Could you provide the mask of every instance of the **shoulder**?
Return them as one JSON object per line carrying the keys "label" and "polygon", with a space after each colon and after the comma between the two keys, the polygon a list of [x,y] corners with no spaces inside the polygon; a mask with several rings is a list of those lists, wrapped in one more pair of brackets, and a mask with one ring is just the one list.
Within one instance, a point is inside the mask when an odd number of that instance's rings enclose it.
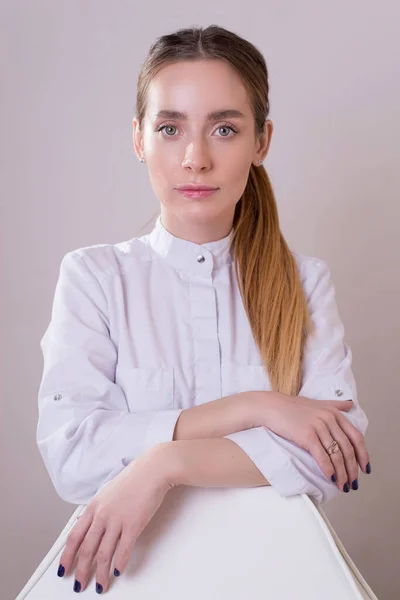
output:
{"label": "shoulder", "polygon": [[305,276],[314,272],[322,271],[329,268],[327,262],[320,258],[308,255],[303,254],[298,252],[292,251],[292,254],[296,262],[300,275],[301,276]]}
{"label": "shoulder", "polygon": [[113,244],[109,243],[101,243],[74,249],[66,253],[63,257],[61,263],[61,269],[71,267],[73,264],[75,269],[79,269],[83,272],[89,272],[100,282],[105,279],[110,278],[116,275],[122,276],[130,270],[135,265],[152,260],[152,255],[149,247],[147,243],[147,235],[139,237],[135,237],[128,240]]}
{"label": "shoulder", "polygon": [[317,287],[321,287],[321,283],[332,285],[331,274],[330,268],[327,262],[320,258],[292,251],[292,254],[296,262],[297,267],[300,279],[307,296],[309,296]]}

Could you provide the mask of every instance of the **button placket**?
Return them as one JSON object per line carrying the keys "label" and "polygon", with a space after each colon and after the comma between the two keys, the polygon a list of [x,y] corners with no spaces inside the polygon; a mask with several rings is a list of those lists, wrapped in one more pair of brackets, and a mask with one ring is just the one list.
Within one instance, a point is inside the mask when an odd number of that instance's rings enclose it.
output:
{"label": "button placket", "polygon": [[198,267],[193,269],[190,281],[191,322],[192,326],[194,359],[194,404],[200,404],[212,398],[217,398],[221,396],[220,352],[218,334],[216,296],[213,281],[213,274],[214,260],[213,255],[205,248],[202,253],[195,255],[196,261],[200,263]]}

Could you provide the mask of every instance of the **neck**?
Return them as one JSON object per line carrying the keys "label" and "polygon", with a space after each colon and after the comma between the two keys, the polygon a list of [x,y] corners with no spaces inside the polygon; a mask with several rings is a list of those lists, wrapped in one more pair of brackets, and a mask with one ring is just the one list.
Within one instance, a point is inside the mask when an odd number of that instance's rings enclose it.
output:
{"label": "neck", "polygon": [[233,218],[227,219],[228,218],[217,220],[203,221],[193,218],[192,220],[186,219],[180,219],[175,215],[161,211],[161,221],[164,228],[175,237],[201,245],[222,239],[228,236],[232,230]]}

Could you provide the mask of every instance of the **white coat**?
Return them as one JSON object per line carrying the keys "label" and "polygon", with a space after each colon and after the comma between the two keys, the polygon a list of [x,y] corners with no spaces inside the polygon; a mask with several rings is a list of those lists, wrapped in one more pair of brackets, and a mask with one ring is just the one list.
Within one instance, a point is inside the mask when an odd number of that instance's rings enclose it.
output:
{"label": "white coat", "polygon": [[[182,410],[228,395],[248,390],[270,390],[271,386],[253,338],[240,295],[228,246],[230,236],[201,245],[175,237],[165,229],[159,216],[152,233],[116,244],[100,244],[67,252],[61,263],[50,323],[41,341],[44,365],[39,392],[38,446],[57,493],[66,501],[85,505],[100,488],[140,454],[157,443],[171,441],[176,422]],[[344,342],[344,327],[339,316],[330,270],[323,260],[293,252],[318,334],[306,344],[301,395],[316,399],[353,400],[353,408],[343,415],[364,434],[369,422],[358,401],[350,347]],[[263,426],[225,435],[241,447],[281,496],[307,493],[323,503],[341,492],[336,485],[327,479],[310,453]]]}

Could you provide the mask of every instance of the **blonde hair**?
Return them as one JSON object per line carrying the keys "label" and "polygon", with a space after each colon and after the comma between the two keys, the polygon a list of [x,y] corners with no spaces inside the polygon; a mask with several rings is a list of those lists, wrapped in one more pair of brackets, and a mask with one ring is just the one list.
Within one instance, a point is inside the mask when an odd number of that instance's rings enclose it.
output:
{"label": "blonde hair", "polygon": [[[256,344],[269,377],[272,390],[291,395],[298,395],[302,383],[302,366],[305,341],[314,330],[297,267],[296,261],[281,232],[276,201],[270,180],[264,166],[258,167],[251,165],[246,187],[235,209],[231,247],[236,275],[243,303]],[[147,89],[153,77],[166,65],[180,61],[195,60],[224,60],[237,72],[247,89],[254,114],[256,135],[262,133],[269,113],[269,95],[268,73],[264,57],[254,45],[234,33],[216,25],[205,27],[187,28],[159,37],[151,47],[138,75],[136,112],[140,129],[145,118]]]}

